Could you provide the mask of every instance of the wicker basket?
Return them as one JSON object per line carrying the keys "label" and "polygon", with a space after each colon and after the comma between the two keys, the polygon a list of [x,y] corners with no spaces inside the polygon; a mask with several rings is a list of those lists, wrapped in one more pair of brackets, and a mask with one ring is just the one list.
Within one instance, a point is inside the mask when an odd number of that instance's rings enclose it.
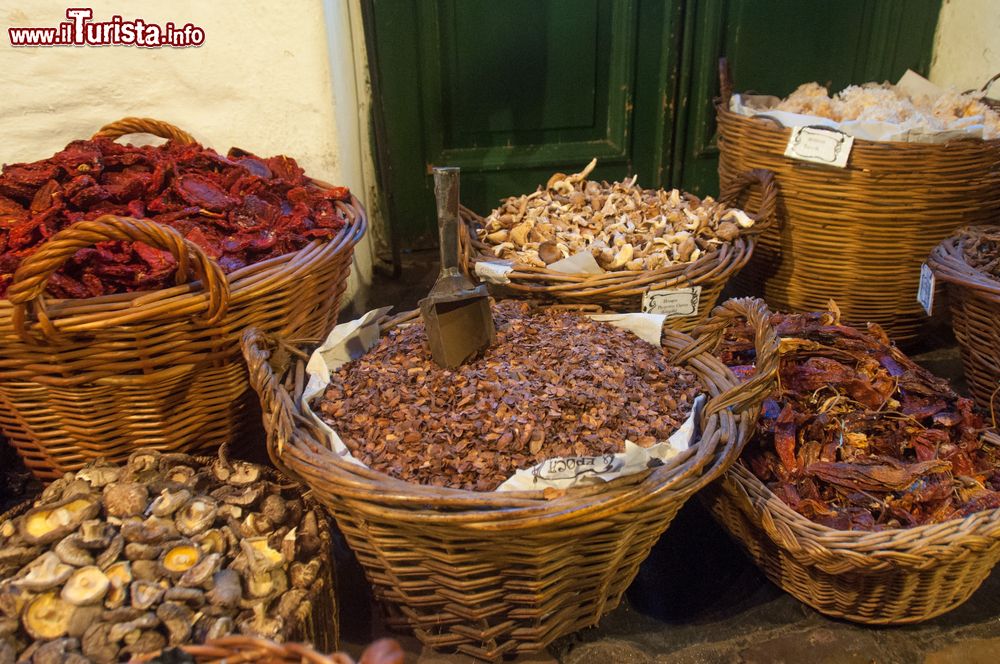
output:
{"label": "wicker basket", "polygon": [[[315,508],[320,527],[321,548],[318,557],[324,562],[319,578],[310,590],[305,600],[311,604],[311,611],[305,622],[284,624],[280,636],[281,640],[308,641],[324,651],[331,650],[339,645],[339,616],[334,585],[335,572],[330,533],[325,511],[308,494],[304,499],[310,507]],[[235,659],[231,661],[285,662],[279,659],[267,659],[263,656],[285,651],[291,656],[300,651],[307,654],[312,648],[295,643],[280,644],[242,635],[231,635],[200,645],[194,644],[183,647],[184,651],[197,657],[199,662],[204,661],[199,656],[217,653],[226,648],[234,655],[247,651],[245,656],[255,655],[250,659]],[[0,516],[0,524],[8,521],[28,511],[35,504],[33,499],[18,504]],[[280,476],[273,468],[258,466],[263,477],[272,482],[287,484],[287,479]],[[200,456],[194,460],[204,466],[212,463],[216,457]],[[131,661],[149,661],[157,655],[136,656]],[[306,661],[325,664],[329,659],[296,659],[295,661]],[[334,664],[350,664],[350,660],[334,660]]]}
{"label": "wicker basket", "polygon": [[[932,252],[927,262],[936,277],[948,285],[948,297],[955,334],[961,346],[964,372],[977,405],[992,412],[995,427],[1000,409],[1000,281],[968,264],[962,246],[976,234],[976,229],[967,229],[941,242]],[[1000,226],[986,226],[982,230],[1000,233]]]}
{"label": "wicker basket", "polygon": [[732,300],[716,310],[714,321],[719,334],[733,317],[747,315],[758,331],[757,344],[765,369],[751,382],[739,385],[730,371],[706,350],[710,334],[695,345],[687,335],[664,328],[663,347],[697,374],[710,400],[703,412],[700,442],[663,466],[602,484],[563,491],[477,492],[410,484],[340,458],[325,446],[325,438],[303,412],[299,397],[304,387],[305,362],[277,346],[273,361],[293,359],[294,363],[280,378],[269,364],[273,343],[250,328],[242,340],[253,384],[260,395],[267,429],[269,453],[277,464],[305,482],[332,513],[375,588],[376,595],[397,612],[391,623],[411,626],[420,640],[432,648],[456,650],[486,660],[542,650],[556,638],[593,624],[616,606],[650,549],[686,500],[735,460],[749,435],[763,396],[774,384],[777,345],[761,300]]}
{"label": "wicker basket", "polygon": [[[570,274],[518,263],[507,276],[509,283],[501,285],[491,284],[489,288],[499,295],[570,304],[596,304],[609,311],[641,312],[643,295],[652,290],[701,287],[699,302],[695,314],[667,318],[669,328],[687,332],[705,320],[718,299],[729,278],[745,265],[753,252],[757,236],[773,224],[777,194],[773,173],[754,168],[731,180],[723,189],[721,201],[731,203],[757,184],[757,215],[751,215],[757,222],[732,242],[723,244],[692,262],[643,271],[627,270],[612,271],[601,274]],[[460,237],[463,269],[470,274],[474,274],[476,261],[495,259],[488,245],[477,238],[476,230],[484,224],[483,218],[463,207]]]}
{"label": "wicker basket", "polygon": [[[932,248],[962,225],[994,221],[1000,211],[1000,140],[956,140],[941,144],[878,142],[855,139],[846,168],[837,168],[795,160],[783,155],[792,131],[764,119],[746,117],[728,110],[732,89],[723,64],[722,97],[717,106],[720,182],[724,188],[749,168],[772,169],[780,187],[776,223],[760,237],[754,256],[736,280],[743,291],[762,295],[774,310],[801,312],[823,310],[830,298],[837,300],[846,321],[856,325],[869,321],[878,322],[898,344],[913,342],[927,319],[916,300],[920,266]],[[737,202],[752,208],[759,199],[754,192]]]}
{"label": "wicker basket", "polygon": [[[350,268],[353,248],[366,230],[365,212],[356,198],[336,205],[349,221],[332,241],[314,241],[299,251],[242,268],[226,276],[199,248],[172,229],[151,221],[107,216],[73,225],[58,233],[20,265],[8,290],[8,300],[0,300],[0,428],[37,478],[52,479],[99,456],[121,461],[137,447],[189,452],[234,442],[259,425],[239,346],[239,334],[248,325],[294,337],[321,337],[334,326]],[[106,240],[136,240],[171,252],[178,260],[180,280],[186,279],[189,265],[199,281],[157,291],[106,296],[77,300],[48,300],[43,294],[49,276],[79,249]],[[187,134],[162,122],[131,118],[105,127],[97,134],[108,138],[143,131],[183,142],[192,140]]]}
{"label": "wicker basket", "polygon": [[921,622],[950,611],[965,601],[984,581],[1000,558],[1000,509],[982,511],[965,518],[907,529],[895,529],[878,532],[836,530],[813,522],[791,509],[739,462],[701,495],[716,518],[773,582],[805,604],[826,615],[866,624],[901,624]]}
{"label": "wicker basket", "polygon": [[[246,663],[273,664],[356,664],[354,659],[342,652],[324,655],[309,645],[302,643],[276,643],[265,639],[243,636],[230,636],[211,640],[203,644],[182,646],[180,650],[191,657],[197,664]],[[380,639],[366,648],[357,664],[404,664],[404,653],[398,644],[390,639]],[[133,659],[133,663],[166,660],[165,652]]]}

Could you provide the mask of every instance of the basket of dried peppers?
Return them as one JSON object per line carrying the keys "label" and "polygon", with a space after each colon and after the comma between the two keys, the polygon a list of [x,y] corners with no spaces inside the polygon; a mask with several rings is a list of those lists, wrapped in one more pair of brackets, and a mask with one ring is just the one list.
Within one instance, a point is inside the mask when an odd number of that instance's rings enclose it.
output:
{"label": "basket of dried peppers", "polygon": [[[507,301],[496,304],[497,343],[480,357],[451,372],[434,366],[416,313],[398,317],[370,330],[373,349],[330,374],[328,386],[315,393],[315,364],[279,340],[247,330],[243,341],[252,381],[261,398],[271,459],[292,476],[301,477],[334,516],[379,597],[391,611],[390,624],[411,628],[425,645],[489,660],[540,651],[560,637],[595,624],[618,603],[653,545],[685,501],[734,462],[750,432],[761,398],[771,391],[776,344],[762,301],[731,300],[715,310],[718,320],[747,315],[754,323],[762,371],[749,383],[740,383],[706,348],[712,339],[698,340],[666,327],[657,327],[658,347],[615,329],[563,311],[534,310],[523,302]],[[640,461],[631,472],[592,482],[554,486],[547,482],[608,471],[627,438],[637,454],[662,439],[686,417],[691,417],[691,445],[675,456]],[[501,487],[515,470],[525,475],[511,491]],[[699,412],[692,409],[698,391],[709,400]]]}
{"label": "basket of dried peppers", "polygon": [[[827,615],[870,624],[914,623],[933,618],[962,604],[980,585],[1000,558],[1000,436],[985,430],[969,399],[957,396],[947,382],[930,374],[896,349],[875,323],[865,331],[840,324],[838,311],[819,313],[772,316],[772,322],[780,338],[779,389],[765,401],[756,433],[736,465],[703,494],[715,516],[772,581],[803,602]],[[753,355],[745,327],[731,328],[718,354],[725,363],[744,375],[753,374]]]}
{"label": "basket of dried peppers", "polygon": [[953,328],[962,350],[964,372],[978,406],[991,411],[995,427],[1000,409],[1000,225],[968,227],[939,244],[930,254],[927,263],[938,279],[947,284]]}
{"label": "basket of dried peppers", "polygon": [[[75,141],[48,160],[5,166],[0,177],[0,428],[36,476],[50,480],[99,456],[122,460],[138,447],[189,452],[237,439],[251,427],[259,427],[238,341],[247,324],[295,337],[323,337],[334,325],[350,268],[353,248],[367,228],[364,209],[348,190],[312,180],[288,157],[261,158],[234,148],[225,157],[194,142],[189,134],[161,121],[129,118],[106,126],[88,141]],[[113,139],[131,133],[146,133],[170,139],[160,147],[123,145]]]}

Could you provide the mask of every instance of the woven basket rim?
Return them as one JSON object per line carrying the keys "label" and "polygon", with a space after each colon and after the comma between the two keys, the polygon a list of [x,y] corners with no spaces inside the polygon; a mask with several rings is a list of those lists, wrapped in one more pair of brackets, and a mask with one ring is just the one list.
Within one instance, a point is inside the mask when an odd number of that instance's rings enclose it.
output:
{"label": "woven basket rim", "polygon": [[985,225],[972,228],[967,227],[960,230],[954,235],[944,240],[932,250],[927,262],[929,268],[934,272],[935,276],[950,283],[972,289],[1000,303],[1000,281],[987,273],[970,265],[964,255],[964,243],[974,237],[976,228],[1000,233],[1000,225]]}
{"label": "woven basket rim", "polygon": [[[966,516],[939,523],[877,531],[841,530],[819,524],[796,512],[739,461],[725,473],[725,478],[735,481],[750,495],[755,494],[762,500],[751,500],[751,505],[758,515],[766,515],[774,521],[778,532],[792,536],[803,552],[811,554],[846,555],[858,558],[884,562],[891,561],[914,565],[913,556],[938,559],[957,555],[965,540],[977,540],[984,537],[1000,539],[1000,508],[982,510]],[[756,522],[761,525],[776,545],[788,548],[767,526],[766,519],[757,518]]]}
{"label": "woven basket rim", "polygon": [[[763,365],[768,367],[754,385],[738,382],[729,369],[708,352],[708,345],[716,340],[705,334],[697,343],[688,335],[663,327],[664,353],[671,353],[696,374],[709,397],[721,399],[716,406],[711,400],[704,408],[699,443],[674,458],[670,464],[619,478],[609,482],[555,491],[482,492],[410,483],[344,460],[323,444],[320,432],[303,413],[300,398],[303,382],[305,359],[295,359],[284,376],[294,380],[291,391],[276,378],[267,363],[266,339],[254,330],[247,330],[242,341],[253,385],[262,398],[265,413],[278,412],[268,427],[268,448],[274,463],[315,490],[315,482],[339,482],[344,494],[356,498],[355,503],[371,501],[382,504],[382,512],[394,510],[424,524],[461,525],[486,530],[512,530],[534,526],[541,517],[550,523],[608,510],[616,512],[643,501],[651,501],[672,490],[685,499],[720,474],[734,461],[747,437],[756,412],[753,406],[773,384],[777,343],[769,326],[761,324]],[[731,301],[715,309],[718,317],[740,315],[750,306],[756,307],[758,320],[766,309],[761,301]],[[723,325],[716,324],[720,335]],[[288,415],[281,408],[292,409]]]}
{"label": "woven basket rim", "polygon": [[[904,141],[876,141],[854,137],[851,151],[870,149],[879,149],[918,150],[937,149],[944,150],[951,146],[958,144],[981,144],[985,146],[1000,148],[1000,137],[989,139],[970,137],[955,137],[943,142],[933,143],[910,142]],[[745,116],[731,110],[726,99],[722,97],[716,97],[715,104],[718,116],[723,117],[728,121],[749,123],[756,130],[778,134],[787,137],[791,137],[792,127],[778,127],[774,121],[763,117]]]}

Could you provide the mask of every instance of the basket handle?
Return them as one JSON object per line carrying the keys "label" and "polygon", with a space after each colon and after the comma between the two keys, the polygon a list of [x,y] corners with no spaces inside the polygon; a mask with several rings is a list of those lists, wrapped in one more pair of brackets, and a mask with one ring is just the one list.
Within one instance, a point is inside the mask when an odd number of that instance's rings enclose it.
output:
{"label": "basket handle", "polygon": [[754,331],[754,340],[757,358],[755,375],[749,380],[736,385],[711,399],[703,410],[706,416],[732,406],[737,413],[759,405],[777,386],[779,358],[779,344],[777,336],[770,322],[771,314],[764,301],[757,298],[740,298],[727,301],[713,310],[707,322],[695,329],[696,341],[673,356],[672,362],[684,362],[702,353],[713,353],[720,343],[726,330],[739,318],[746,318]]}
{"label": "basket handle", "polygon": [[[31,341],[28,326],[29,317],[37,319],[44,336],[51,340],[60,340],[59,330],[48,315],[43,293],[52,275],[80,249],[91,247],[101,242],[118,240],[140,242],[171,253],[177,262],[176,280],[178,285],[185,283],[192,270],[207,292],[206,310],[204,316],[206,324],[215,324],[225,315],[230,297],[229,285],[221,268],[196,244],[186,239],[173,229],[150,220],[121,217],[109,214],[90,220],[77,222],[58,232],[19,265],[9,286],[7,296],[13,306],[12,323],[16,333],[22,340]],[[134,303],[134,307],[101,320],[101,327],[132,322],[144,318],[142,304]]]}
{"label": "basket handle", "polygon": [[751,187],[755,185],[760,186],[761,203],[754,218],[755,222],[752,227],[744,231],[745,234],[756,235],[764,232],[774,225],[777,219],[777,210],[779,187],[775,174],[772,170],[758,168],[749,170],[730,179],[723,184],[719,200],[733,206],[739,198]]}
{"label": "basket handle", "polygon": [[719,57],[718,66],[721,98],[727,108],[733,93],[732,78],[730,68],[727,57]]}
{"label": "basket handle", "polygon": [[191,144],[196,142],[193,136],[185,131],[169,123],[151,118],[125,117],[120,120],[106,124],[95,133],[91,138],[108,138],[114,140],[128,134],[144,133],[174,141],[180,144]]}
{"label": "basket handle", "polygon": [[267,334],[255,326],[248,326],[240,337],[240,345],[247,366],[249,383],[258,395],[266,432],[266,447],[270,460],[282,473],[303,484],[307,484],[301,476],[282,462],[282,453],[293,437],[296,424],[295,413],[296,409],[288,390],[283,389],[278,374],[284,372],[276,371],[272,363],[275,349],[283,348],[296,354],[303,354],[298,349],[282,343],[274,337]]}
{"label": "basket handle", "polygon": [[962,94],[970,94],[976,92],[981,92],[985,95],[988,91],[991,86],[998,80],[1000,80],[1000,73],[998,73],[993,76],[977,90],[975,89],[970,89],[963,92]]}

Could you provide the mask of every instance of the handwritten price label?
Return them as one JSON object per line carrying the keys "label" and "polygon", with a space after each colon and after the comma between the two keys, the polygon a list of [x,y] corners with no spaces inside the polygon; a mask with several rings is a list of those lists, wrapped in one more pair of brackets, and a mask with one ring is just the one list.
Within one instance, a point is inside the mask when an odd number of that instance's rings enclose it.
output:
{"label": "handwritten price label", "polygon": [[614,469],[616,458],[612,453],[599,456],[587,457],[570,457],[550,459],[535,467],[532,472],[536,480],[542,480],[572,479],[587,474],[598,474],[610,472]]}
{"label": "handwritten price label", "polygon": [[784,153],[785,156],[804,161],[829,165],[841,168],[846,167],[848,158],[853,144],[853,137],[832,128],[808,127],[794,127]]}
{"label": "handwritten price label", "polygon": [[647,291],[643,294],[642,305],[642,313],[665,314],[667,318],[697,315],[700,303],[701,286],[693,287]]}
{"label": "handwritten price label", "polygon": [[935,275],[925,262],[921,267],[920,278],[917,296],[917,301],[923,308],[928,316],[931,316],[933,311],[935,288]]}

